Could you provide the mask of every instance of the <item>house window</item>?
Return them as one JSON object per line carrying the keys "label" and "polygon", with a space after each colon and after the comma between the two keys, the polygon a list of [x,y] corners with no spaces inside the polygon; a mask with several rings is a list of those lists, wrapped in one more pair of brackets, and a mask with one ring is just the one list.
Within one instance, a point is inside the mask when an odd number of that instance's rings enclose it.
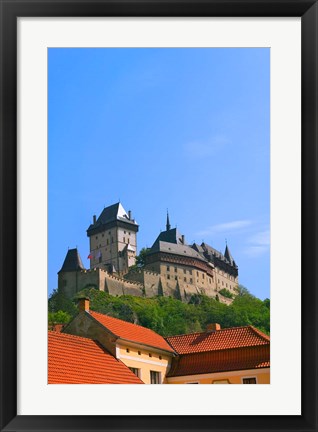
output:
{"label": "house window", "polygon": [[256,377],[251,377],[249,378],[243,378],[243,384],[256,384]]}
{"label": "house window", "polygon": [[138,377],[140,377],[140,370],[138,368],[130,367],[128,368]]}
{"label": "house window", "polygon": [[187,384],[199,384],[199,382],[187,382],[189,383],[184,383]]}
{"label": "house window", "polygon": [[138,351],[138,355],[141,355],[141,351]]}
{"label": "house window", "polygon": [[126,352],[129,353],[130,352],[129,348],[126,348]]}
{"label": "house window", "polygon": [[151,384],[160,384],[160,372],[154,371],[150,371],[150,378]]}

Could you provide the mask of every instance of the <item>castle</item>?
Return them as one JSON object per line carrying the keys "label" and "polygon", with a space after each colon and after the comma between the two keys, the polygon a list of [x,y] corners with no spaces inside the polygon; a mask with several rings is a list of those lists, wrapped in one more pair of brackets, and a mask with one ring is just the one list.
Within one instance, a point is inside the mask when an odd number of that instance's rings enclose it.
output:
{"label": "castle", "polygon": [[232,302],[231,298],[222,295],[222,290],[226,290],[235,296],[238,288],[238,267],[226,245],[224,255],[205,243],[188,245],[183,234],[175,228],[171,228],[169,216],[167,212],[166,230],[160,233],[150,249],[146,250],[144,268],[136,267],[137,240],[138,224],[132,217],[131,211],[126,212],[120,202],[103,209],[98,219],[94,214],[93,222],[87,229],[90,246],[90,269],[85,269],[77,249],[69,249],[61,269],[58,273],[58,288],[59,292],[63,291],[68,297],[72,297],[84,288],[93,287],[113,295],[130,295],[147,297],[162,296],[170,296],[187,302],[193,294],[204,294],[210,297],[218,298],[222,302],[228,304]]}

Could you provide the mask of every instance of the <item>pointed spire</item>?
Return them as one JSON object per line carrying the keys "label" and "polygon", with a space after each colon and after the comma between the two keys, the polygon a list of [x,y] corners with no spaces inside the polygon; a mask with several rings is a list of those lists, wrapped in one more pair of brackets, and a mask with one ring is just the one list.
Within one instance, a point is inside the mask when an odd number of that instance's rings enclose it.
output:
{"label": "pointed spire", "polygon": [[168,208],[167,210],[167,216],[166,227],[166,231],[169,231],[171,229],[170,220],[169,222],[169,217]]}
{"label": "pointed spire", "polygon": [[226,242],[226,246],[224,255],[226,259],[230,262],[231,265],[233,265],[234,261],[229,249],[227,244],[227,240]]}

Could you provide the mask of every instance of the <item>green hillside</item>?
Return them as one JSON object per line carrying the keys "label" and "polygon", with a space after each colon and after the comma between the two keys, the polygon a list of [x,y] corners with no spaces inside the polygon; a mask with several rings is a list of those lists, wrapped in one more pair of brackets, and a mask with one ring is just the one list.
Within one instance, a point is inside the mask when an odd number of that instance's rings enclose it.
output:
{"label": "green hillside", "polygon": [[77,312],[77,298],[86,295],[90,300],[90,309],[147,327],[164,336],[204,331],[209,323],[219,323],[222,328],[247,325],[252,325],[269,335],[270,330],[270,300],[265,298],[264,302],[250,294],[247,289],[241,286],[239,294],[230,306],[225,305],[214,299],[201,295],[193,295],[189,303],[183,303],[179,300],[169,297],[160,297],[150,298],[127,296],[114,297],[93,288],[84,290],[77,294],[76,298],[70,300],[56,291],[51,296],[49,300],[49,323],[64,323],[71,319]]}

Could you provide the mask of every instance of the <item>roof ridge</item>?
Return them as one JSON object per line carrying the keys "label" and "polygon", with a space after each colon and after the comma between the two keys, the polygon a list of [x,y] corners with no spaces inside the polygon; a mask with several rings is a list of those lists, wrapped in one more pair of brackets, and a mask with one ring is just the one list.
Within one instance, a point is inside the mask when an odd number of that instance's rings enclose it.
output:
{"label": "roof ridge", "polygon": [[67,333],[54,331],[55,330],[48,330],[48,333],[52,335],[57,336],[58,334],[58,338],[61,335],[66,337],[70,337],[76,339],[84,339],[86,340],[95,342],[95,340],[88,337],[80,336]]}
{"label": "roof ridge", "polygon": [[269,341],[270,341],[270,336],[267,335],[255,327],[251,325],[249,327],[259,336],[260,336]]}
{"label": "roof ridge", "polygon": [[[179,334],[180,335],[166,336],[165,339],[170,338],[184,336],[195,335],[208,334],[212,334],[219,333],[225,331],[234,330],[242,328],[252,328],[256,330],[253,326],[249,325],[243,325],[245,326],[230,327],[226,328],[222,328],[218,330],[209,332],[209,331],[198,332]],[[264,335],[266,336],[265,333]]]}
{"label": "roof ridge", "polygon": [[131,324],[132,325],[149,331],[156,334],[157,335],[162,337],[163,339],[164,337],[160,335],[153,330],[141,325],[137,324],[115,317],[92,310],[89,312],[93,312],[106,317],[111,318],[118,321],[121,321],[127,324]]}

